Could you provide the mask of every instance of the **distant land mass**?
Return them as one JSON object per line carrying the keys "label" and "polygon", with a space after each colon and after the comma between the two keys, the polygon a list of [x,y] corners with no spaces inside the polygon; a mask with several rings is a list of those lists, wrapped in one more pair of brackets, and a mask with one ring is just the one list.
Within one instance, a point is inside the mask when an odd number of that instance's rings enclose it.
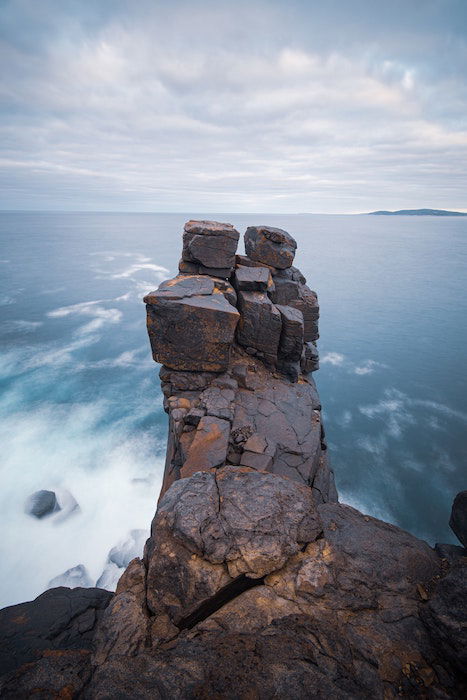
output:
{"label": "distant land mass", "polygon": [[398,215],[421,216],[467,216],[467,213],[461,212],[444,210],[432,209],[414,209],[412,210],[384,211],[385,210],[376,211],[368,213],[371,215],[381,215],[394,216]]}

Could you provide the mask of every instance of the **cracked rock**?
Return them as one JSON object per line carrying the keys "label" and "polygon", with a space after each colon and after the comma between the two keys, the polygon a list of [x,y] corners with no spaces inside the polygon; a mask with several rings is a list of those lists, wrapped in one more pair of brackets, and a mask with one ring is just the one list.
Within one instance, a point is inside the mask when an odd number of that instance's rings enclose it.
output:
{"label": "cracked rock", "polygon": [[246,253],[249,258],[266,264],[279,269],[287,268],[292,265],[297,245],[292,236],[282,229],[264,226],[253,226],[246,229],[245,236],[245,247]]}

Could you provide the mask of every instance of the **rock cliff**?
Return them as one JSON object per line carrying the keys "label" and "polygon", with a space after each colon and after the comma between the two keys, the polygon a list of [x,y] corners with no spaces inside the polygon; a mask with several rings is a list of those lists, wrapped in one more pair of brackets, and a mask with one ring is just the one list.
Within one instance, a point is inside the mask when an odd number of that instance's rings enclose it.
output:
{"label": "rock cliff", "polygon": [[[311,374],[318,368],[318,299],[293,263],[297,244],[287,232],[267,226],[249,227],[245,234],[245,255],[236,255],[239,234],[230,224],[192,220],[185,225],[179,274],[146,296],[148,332],[154,359],[162,365],[160,375],[169,425],[167,456],[162,490],[143,558],[130,562],[113,595],[100,589],[52,589],[32,602],[0,610],[2,698],[219,698],[268,700],[274,698],[456,698],[464,695],[467,639],[465,603],[466,549],[440,544],[433,549],[410,534],[338,502],[323,429],[320,400]],[[466,542],[465,493],[455,500],[451,523],[464,546]]]}

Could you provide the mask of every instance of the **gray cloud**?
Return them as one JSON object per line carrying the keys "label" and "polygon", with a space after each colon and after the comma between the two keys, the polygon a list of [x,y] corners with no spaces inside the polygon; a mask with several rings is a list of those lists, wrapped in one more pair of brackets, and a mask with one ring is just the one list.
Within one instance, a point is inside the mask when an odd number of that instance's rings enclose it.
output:
{"label": "gray cloud", "polygon": [[1,208],[113,209],[167,211],[303,211],[346,212],[424,206],[466,209],[467,115],[465,3],[452,0],[414,0],[410,3],[338,2],[140,2],[73,2],[13,0],[1,3],[0,61],[4,69],[0,90],[2,105],[0,170]]}

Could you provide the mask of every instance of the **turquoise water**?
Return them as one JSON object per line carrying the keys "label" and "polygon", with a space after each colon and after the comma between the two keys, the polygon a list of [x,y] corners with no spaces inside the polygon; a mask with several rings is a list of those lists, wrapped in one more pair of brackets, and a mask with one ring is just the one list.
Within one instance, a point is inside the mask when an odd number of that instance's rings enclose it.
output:
{"label": "turquoise water", "polygon": [[[2,451],[0,478],[1,550],[4,572],[0,585],[0,606],[27,599],[43,591],[51,578],[78,564],[84,564],[95,582],[102,571],[109,550],[133,528],[148,528],[155,508],[165,456],[166,422],[157,375],[146,337],[143,295],[177,270],[183,224],[188,218],[215,218],[235,224],[242,234],[248,224],[265,223],[286,228],[298,241],[296,263],[321,298],[321,370],[315,375],[325,411],[327,434],[341,500],[395,523],[430,541],[456,541],[447,524],[453,495],[467,485],[467,383],[465,377],[467,334],[467,220],[418,217],[190,214],[1,213],[0,338],[0,432]],[[38,521],[23,513],[27,495],[40,488],[72,493],[82,510],[59,523],[53,518]]]}

